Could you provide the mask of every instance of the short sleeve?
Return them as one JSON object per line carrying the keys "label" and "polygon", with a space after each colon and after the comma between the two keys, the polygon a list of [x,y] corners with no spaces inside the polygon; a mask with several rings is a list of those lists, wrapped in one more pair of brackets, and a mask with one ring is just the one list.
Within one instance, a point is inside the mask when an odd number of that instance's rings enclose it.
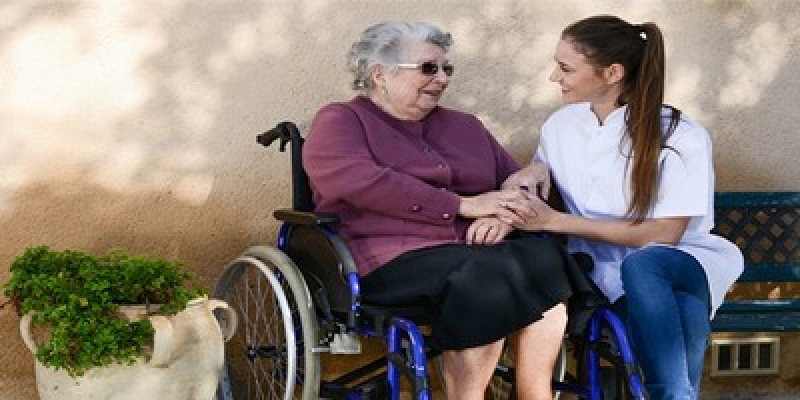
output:
{"label": "short sleeve", "polygon": [[712,212],[713,189],[714,183],[712,161],[711,141],[706,130],[698,126],[693,126],[688,129],[676,131],[667,143],[667,147],[662,152],[659,165],[660,182],[658,196],[651,215],[655,218],[687,216],[706,216]]}

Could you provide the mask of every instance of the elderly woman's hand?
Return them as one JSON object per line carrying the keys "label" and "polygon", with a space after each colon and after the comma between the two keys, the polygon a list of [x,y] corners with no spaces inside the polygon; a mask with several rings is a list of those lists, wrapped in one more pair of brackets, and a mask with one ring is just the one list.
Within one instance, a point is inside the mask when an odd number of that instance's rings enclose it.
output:
{"label": "elderly woman's hand", "polygon": [[506,223],[495,217],[483,217],[473,221],[468,228],[466,236],[466,240],[467,244],[484,245],[496,244],[504,239],[513,229],[512,225]]}
{"label": "elderly woman's hand", "polygon": [[511,225],[523,222],[514,210],[524,208],[526,203],[526,197],[525,193],[519,190],[501,190],[497,191],[487,192],[476,196],[468,197],[461,197],[461,201],[459,207],[459,215],[468,218],[495,217],[507,224]]}
{"label": "elderly woman's hand", "polygon": [[509,176],[502,185],[502,189],[521,189],[526,190],[538,195],[544,199],[548,198],[551,185],[549,170],[547,164],[541,162],[533,161],[526,167]]}

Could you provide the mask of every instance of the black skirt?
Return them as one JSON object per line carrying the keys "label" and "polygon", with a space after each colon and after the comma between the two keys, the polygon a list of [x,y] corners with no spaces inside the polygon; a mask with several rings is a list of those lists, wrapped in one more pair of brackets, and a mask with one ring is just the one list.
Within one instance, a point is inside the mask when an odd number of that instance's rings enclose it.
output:
{"label": "black skirt", "polygon": [[[411,251],[401,255],[361,279],[362,296],[365,303],[383,306],[424,308],[432,317],[431,345],[441,350],[457,350],[488,344],[504,337],[540,319],[545,311],[572,298],[581,300],[585,304],[587,296],[593,298],[589,303],[596,304],[594,289],[582,269],[555,239],[538,235],[524,234],[494,245],[449,244]],[[567,304],[570,309],[582,308],[586,305],[573,305]],[[574,326],[569,330],[582,330]]]}

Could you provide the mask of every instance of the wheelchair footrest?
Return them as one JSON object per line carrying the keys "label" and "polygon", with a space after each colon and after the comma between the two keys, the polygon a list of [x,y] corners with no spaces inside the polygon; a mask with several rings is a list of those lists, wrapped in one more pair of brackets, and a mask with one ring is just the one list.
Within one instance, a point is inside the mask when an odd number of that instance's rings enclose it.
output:
{"label": "wheelchair footrest", "polygon": [[360,354],[362,351],[361,343],[357,334],[353,332],[341,332],[333,335],[333,339],[330,343],[330,352],[333,354]]}

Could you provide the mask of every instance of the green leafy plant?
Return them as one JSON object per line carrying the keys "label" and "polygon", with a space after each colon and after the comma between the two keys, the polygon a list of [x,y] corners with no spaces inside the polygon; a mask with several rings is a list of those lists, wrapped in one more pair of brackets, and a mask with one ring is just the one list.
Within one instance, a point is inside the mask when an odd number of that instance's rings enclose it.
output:
{"label": "green leafy plant", "polygon": [[46,339],[38,346],[36,357],[43,364],[57,369],[64,368],[71,376],[81,376],[90,368],[116,363],[131,364],[152,344],[153,328],[148,319],[130,321],[118,312],[119,306],[139,304],[152,305],[154,313],[169,314],[182,310],[188,301],[203,294],[203,290],[186,287],[191,275],[181,271],[182,262],[130,255],[121,250],[114,250],[100,257],[78,251],[55,251],[45,246],[33,246],[15,258],[11,266],[11,278],[4,286],[4,293],[17,307],[21,314],[33,312],[33,322],[47,330]]}

